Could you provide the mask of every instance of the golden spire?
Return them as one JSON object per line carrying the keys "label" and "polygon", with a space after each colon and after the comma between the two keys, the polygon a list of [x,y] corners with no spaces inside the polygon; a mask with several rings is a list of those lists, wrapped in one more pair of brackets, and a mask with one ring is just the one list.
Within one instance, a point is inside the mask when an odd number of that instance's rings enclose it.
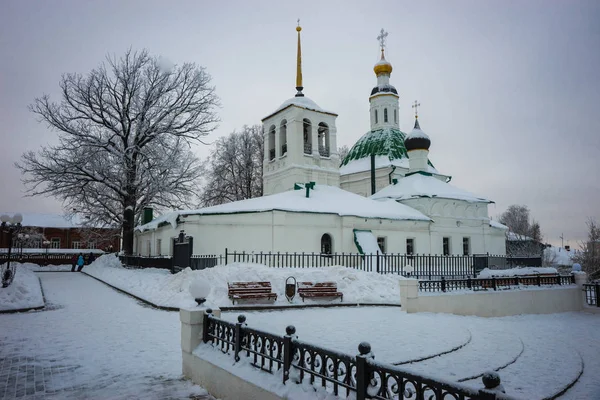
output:
{"label": "golden spire", "polygon": [[298,18],[298,26],[295,28],[298,33],[297,58],[297,65],[296,82],[296,86],[297,92],[295,96],[298,97],[302,97],[304,96],[302,92],[303,88],[302,80],[301,51],[301,44],[300,33],[302,29],[299,23],[300,20]]}

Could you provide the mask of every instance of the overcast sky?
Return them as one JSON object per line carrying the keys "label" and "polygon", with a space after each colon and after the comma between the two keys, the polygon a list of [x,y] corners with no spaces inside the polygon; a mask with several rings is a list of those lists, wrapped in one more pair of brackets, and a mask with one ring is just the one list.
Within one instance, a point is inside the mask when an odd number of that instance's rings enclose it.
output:
{"label": "overcast sky", "polygon": [[[402,131],[409,131],[414,121],[410,103],[419,99],[421,128],[431,137],[430,159],[441,173],[451,175],[453,184],[496,201],[489,209],[491,217],[497,217],[511,204],[528,204],[547,241],[559,244],[561,232],[571,245],[584,238],[586,217],[600,218],[600,154],[600,2],[596,1],[316,1],[128,1],[33,1],[1,0],[0,5],[0,210],[28,212],[61,212],[61,204],[50,198],[25,198],[19,172],[13,166],[23,152],[53,142],[57,136],[26,109],[33,99],[46,93],[58,101],[58,81],[63,72],[87,73],[111,54],[121,55],[125,50],[145,48],[176,63],[193,62],[206,67],[221,99],[220,127],[209,137],[209,141],[248,124],[255,124],[295,93],[296,18],[301,18],[302,30],[304,93],[323,108],[337,112],[338,145],[352,145],[369,129],[368,96],[376,81],[372,68],[379,54],[376,36],[382,27],[389,32],[386,56],[395,68],[390,79],[400,94],[400,123]],[[203,158],[210,148],[200,148],[199,153]]]}

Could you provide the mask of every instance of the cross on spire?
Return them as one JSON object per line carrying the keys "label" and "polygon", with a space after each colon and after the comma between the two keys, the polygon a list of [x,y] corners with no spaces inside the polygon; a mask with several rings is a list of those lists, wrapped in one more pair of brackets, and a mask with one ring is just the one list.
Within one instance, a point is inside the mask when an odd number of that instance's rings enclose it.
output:
{"label": "cross on spire", "polygon": [[413,105],[411,106],[414,110],[415,108],[415,117],[417,120],[418,116],[418,107],[422,106],[416,101],[418,100],[415,100]]}
{"label": "cross on spire", "polygon": [[297,22],[298,25],[296,26],[300,26],[300,20],[298,17]]}
{"label": "cross on spire", "polygon": [[379,41],[382,53],[383,54],[385,46],[385,42],[388,35],[388,32],[385,32],[383,28],[382,28],[379,35],[377,36],[377,40]]}

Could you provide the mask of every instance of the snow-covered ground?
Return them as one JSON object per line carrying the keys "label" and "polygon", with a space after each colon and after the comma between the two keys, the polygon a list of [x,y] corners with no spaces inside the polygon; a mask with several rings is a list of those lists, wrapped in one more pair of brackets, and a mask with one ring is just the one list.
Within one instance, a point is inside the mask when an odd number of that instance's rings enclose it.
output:
{"label": "snow-covered ground", "polygon": [[[339,289],[344,295],[343,299],[345,303],[386,303],[399,304],[399,280],[404,278],[397,275],[374,274],[344,267],[304,268],[271,268],[264,265],[237,263],[201,270],[193,271],[189,268],[173,276],[168,270],[151,268],[134,270],[123,268],[118,259],[111,254],[100,257],[89,266],[84,267],[83,271],[116,287],[159,306],[176,308],[196,306],[195,302],[189,291],[189,286],[192,281],[199,278],[207,281],[212,289],[206,301],[212,306],[229,306],[233,304],[227,295],[227,282],[242,281],[271,281],[274,293],[279,294],[275,304],[289,304],[285,296],[285,280],[292,275],[299,281],[312,281],[316,282],[333,281],[337,283]],[[297,295],[293,304],[302,304],[302,300]]]}
{"label": "snow-covered ground", "polygon": [[41,307],[44,306],[44,300],[38,277],[29,269],[22,264],[17,263],[16,268],[16,273],[12,284],[6,288],[0,288],[0,311],[19,310]]}
{"label": "snow-covered ground", "polygon": [[203,389],[181,378],[180,322],[178,313],[155,310],[81,273],[41,273],[40,277],[47,301],[46,311],[0,315],[0,378],[0,398],[12,398],[60,400],[67,399],[181,399],[205,393]]}
{"label": "snow-covered ground", "polygon": [[[464,383],[474,387],[482,387],[481,378],[470,379],[488,370],[502,368],[499,372],[508,394],[525,399],[541,399],[559,392],[579,376],[583,360],[585,368],[579,382],[564,395],[562,399],[600,399],[600,381],[596,378],[600,367],[600,335],[600,314],[568,313],[544,315],[526,315],[498,318],[485,318],[426,313],[410,314],[391,307],[288,310],[282,311],[245,312],[249,326],[283,335],[287,325],[294,324],[299,339],[316,345],[356,355],[358,342],[369,341],[377,360],[390,363],[402,363],[429,355],[455,350],[424,361],[404,364],[400,367],[423,375],[433,376]],[[225,320],[235,321],[239,312],[227,312],[222,315]]]}

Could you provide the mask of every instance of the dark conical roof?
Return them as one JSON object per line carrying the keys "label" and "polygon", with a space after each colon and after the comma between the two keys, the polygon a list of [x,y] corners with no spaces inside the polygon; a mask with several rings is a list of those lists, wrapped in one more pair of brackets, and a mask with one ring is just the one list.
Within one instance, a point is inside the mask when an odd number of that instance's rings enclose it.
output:
{"label": "dark conical roof", "polygon": [[405,146],[407,151],[416,150],[429,150],[431,143],[430,139],[421,129],[417,118],[416,117],[414,128],[404,141]]}

